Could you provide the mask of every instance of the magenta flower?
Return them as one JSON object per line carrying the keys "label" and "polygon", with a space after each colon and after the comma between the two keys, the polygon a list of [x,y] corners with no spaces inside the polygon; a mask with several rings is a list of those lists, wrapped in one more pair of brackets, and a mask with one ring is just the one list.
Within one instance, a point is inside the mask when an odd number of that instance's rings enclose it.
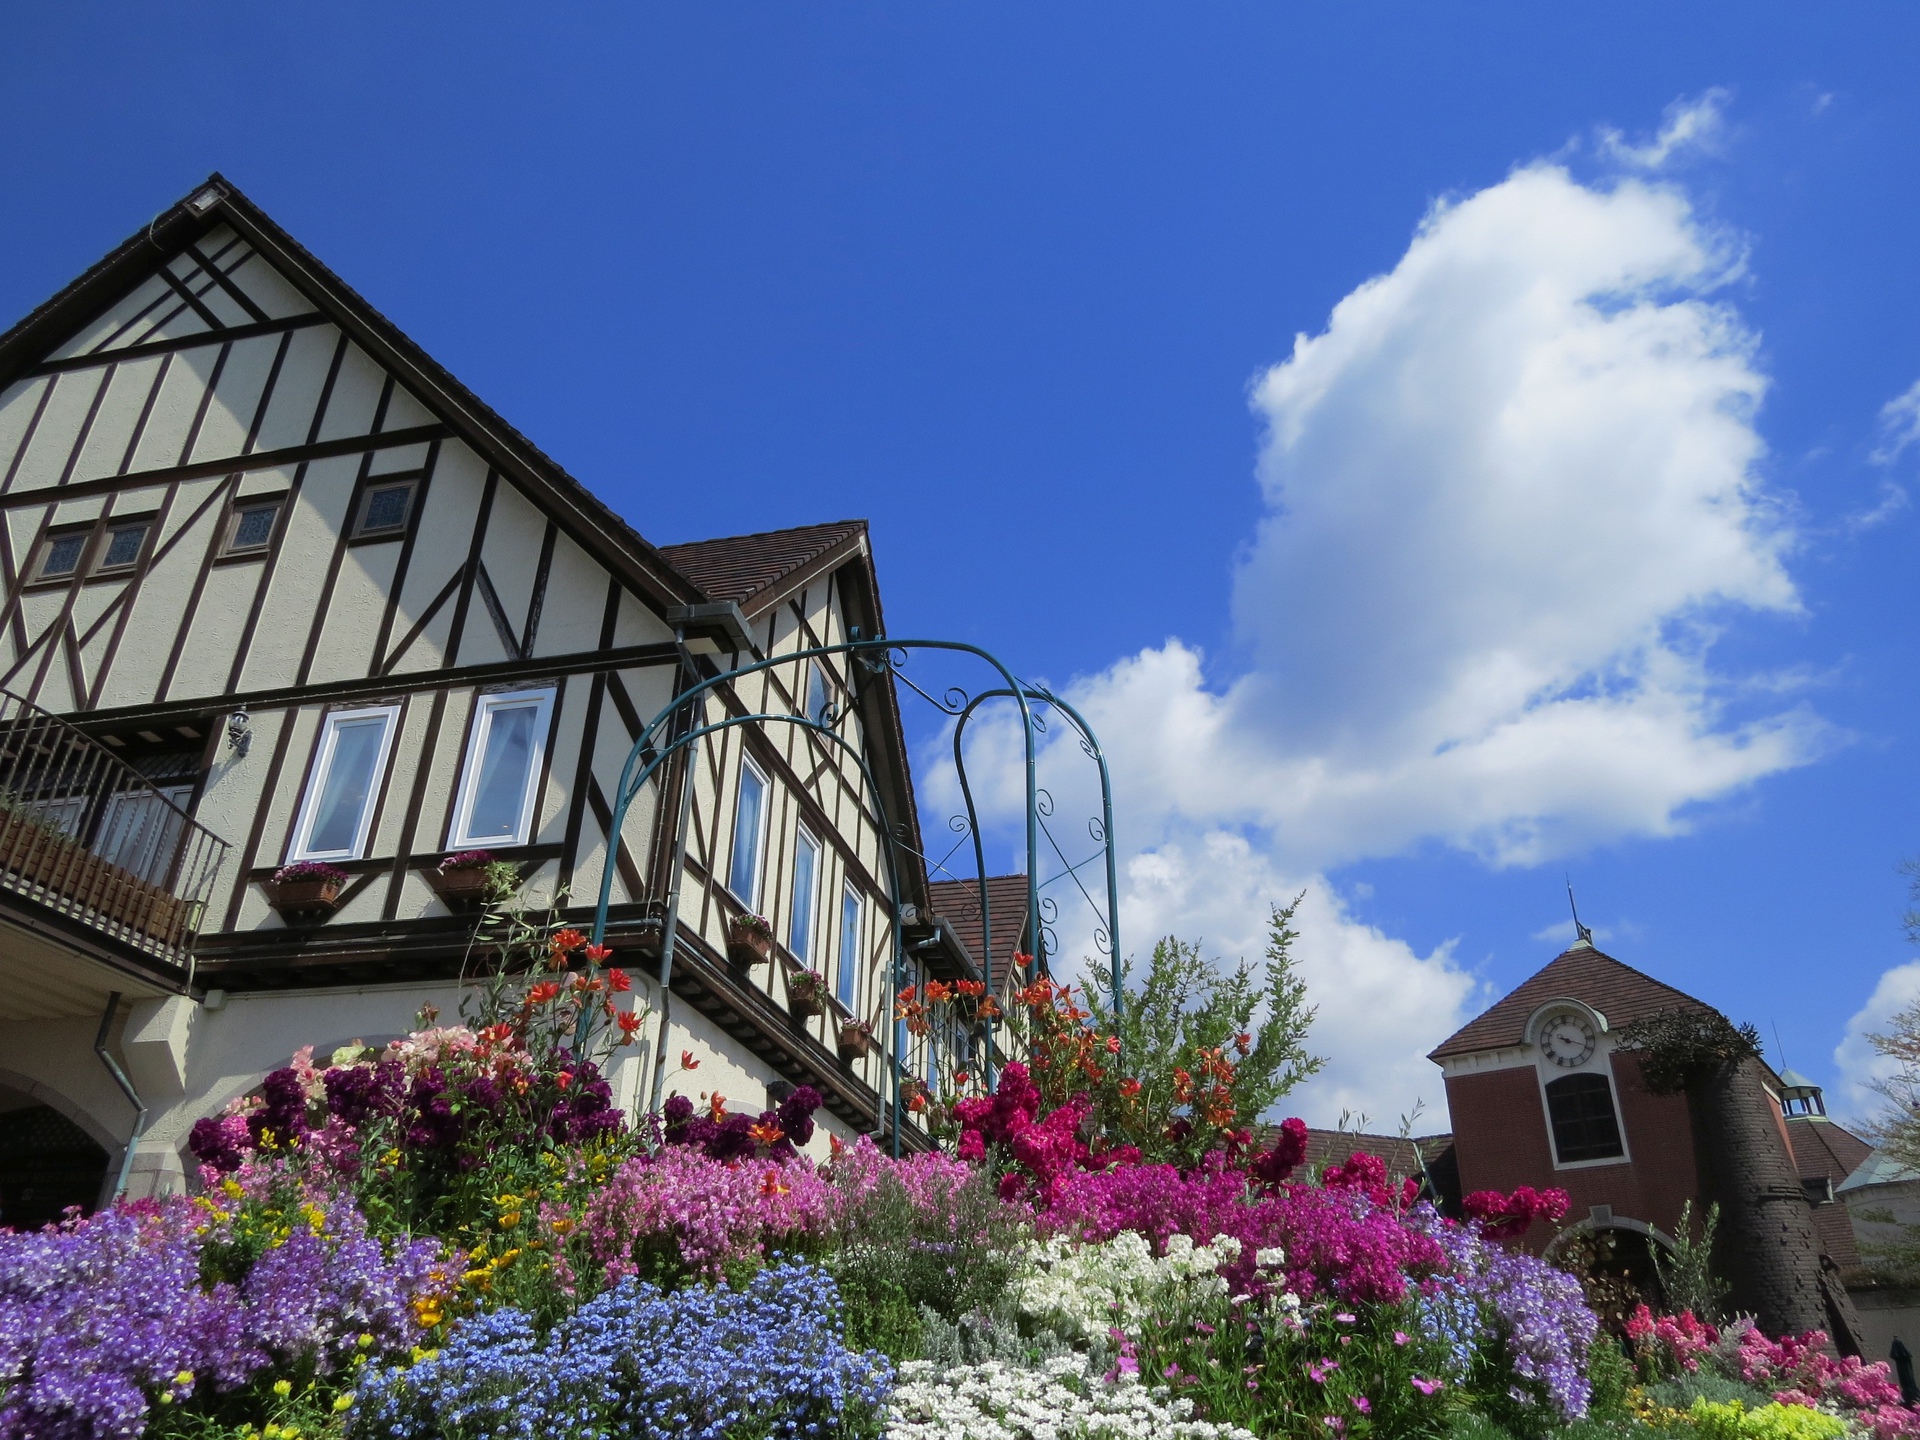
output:
{"label": "magenta flower", "polygon": [[1316,1384],[1324,1385],[1329,1375],[1341,1368],[1339,1362],[1325,1357],[1309,1365],[1307,1373]]}
{"label": "magenta flower", "polygon": [[1439,1379],[1429,1379],[1416,1375],[1411,1378],[1410,1383],[1415,1389],[1428,1396],[1432,1396],[1444,1388],[1445,1382]]}
{"label": "magenta flower", "polygon": [[1368,1397],[1364,1395],[1357,1395],[1352,1398],[1352,1403],[1355,1409],[1364,1414],[1370,1413],[1371,1406]]}

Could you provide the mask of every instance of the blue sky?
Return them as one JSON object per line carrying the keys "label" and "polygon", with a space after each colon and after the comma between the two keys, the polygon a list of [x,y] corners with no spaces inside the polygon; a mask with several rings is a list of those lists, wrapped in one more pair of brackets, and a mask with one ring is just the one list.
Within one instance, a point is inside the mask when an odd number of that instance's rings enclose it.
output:
{"label": "blue sky", "polygon": [[1915,468],[1896,401],[1920,380],[1920,277],[1912,262],[1920,101],[1909,72],[1920,20],[1905,6],[1614,6],[1568,15],[1531,6],[993,5],[418,7],[333,4],[15,7],[0,23],[2,313],[17,316],[217,167],[656,543],[860,514],[872,521],[891,628],[989,643],[1027,673],[1078,686],[1119,759],[1131,938],[1174,926],[1231,953],[1257,941],[1265,902],[1307,887],[1309,966],[1335,1067],[1302,1102],[1319,1119],[1351,1104],[1386,1122],[1432,1085],[1418,1051],[1559,949],[1565,872],[1609,950],[1780,1035],[1788,1062],[1838,1086],[1852,1017],[1920,991],[1898,924],[1916,831]]}

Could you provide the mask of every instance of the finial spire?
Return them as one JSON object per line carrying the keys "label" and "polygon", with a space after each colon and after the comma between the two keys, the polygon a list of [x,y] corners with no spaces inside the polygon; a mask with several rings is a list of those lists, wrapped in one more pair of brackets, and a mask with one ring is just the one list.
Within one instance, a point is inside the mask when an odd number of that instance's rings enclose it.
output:
{"label": "finial spire", "polygon": [[1578,914],[1573,888],[1569,876],[1566,881],[1570,909],[1576,932],[1576,940],[1572,948],[1588,947],[1592,948],[1592,931],[1582,923]]}

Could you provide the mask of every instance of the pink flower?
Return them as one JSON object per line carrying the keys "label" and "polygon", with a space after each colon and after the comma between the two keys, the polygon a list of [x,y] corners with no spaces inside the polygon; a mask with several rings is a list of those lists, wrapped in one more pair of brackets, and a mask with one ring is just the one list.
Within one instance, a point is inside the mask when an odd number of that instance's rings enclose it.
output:
{"label": "pink flower", "polygon": [[1364,1395],[1355,1395],[1351,1402],[1356,1410],[1363,1414],[1369,1414],[1371,1409],[1370,1400]]}
{"label": "pink flower", "polygon": [[1424,1395],[1431,1396],[1444,1389],[1445,1381],[1438,1379],[1429,1379],[1416,1375],[1411,1377],[1410,1382],[1413,1387]]}
{"label": "pink flower", "polygon": [[1317,1384],[1324,1385],[1328,1377],[1335,1371],[1340,1370],[1340,1363],[1329,1358],[1324,1357],[1306,1367],[1310,1378]]}

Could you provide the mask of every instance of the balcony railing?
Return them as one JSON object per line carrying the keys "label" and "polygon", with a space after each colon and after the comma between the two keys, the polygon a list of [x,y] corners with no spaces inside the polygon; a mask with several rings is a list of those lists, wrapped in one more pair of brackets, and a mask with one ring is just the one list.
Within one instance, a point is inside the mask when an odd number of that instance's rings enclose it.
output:
{"label": "balcony railing", "polygon": [[13,694],[0,689],[0,889],[24,896],[167,964],[186,969],[228,844],[189,816],[175,798],[79,729]]}

